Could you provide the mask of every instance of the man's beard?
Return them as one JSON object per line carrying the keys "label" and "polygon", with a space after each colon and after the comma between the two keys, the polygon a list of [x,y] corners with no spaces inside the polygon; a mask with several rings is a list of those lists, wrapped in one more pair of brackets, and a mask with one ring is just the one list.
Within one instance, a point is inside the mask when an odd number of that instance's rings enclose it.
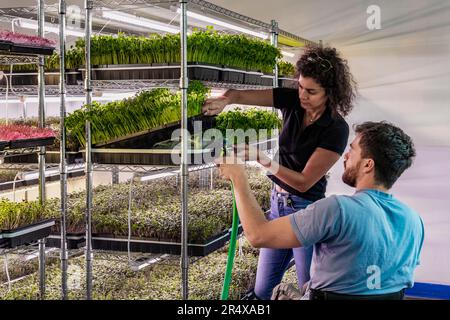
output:
{"label": "man's beard", "polygon": [[342,176],[342,179],[344,183],[352,187],[356,187],[357,178],[357,174],[359,170],[360,166],[360,165],[359,161],[353,168],[346,168]]}

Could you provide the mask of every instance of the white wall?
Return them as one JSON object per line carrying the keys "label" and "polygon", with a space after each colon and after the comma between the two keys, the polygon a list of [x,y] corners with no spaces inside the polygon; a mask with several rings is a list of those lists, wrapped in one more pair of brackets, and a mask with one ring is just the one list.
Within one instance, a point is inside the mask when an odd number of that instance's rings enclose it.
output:
{"label": "white wall", "polygon": [[[349,61],[351,69],[359,84],[360,97],[353,112],[349,118],[349,123],[358,123],[369,120],[387,120],[403,128],[414,140],[417,150],[417,157],[415,162],[394,187],[392,191],[397,198],[414,208],[422,217],[425,227],[425,240],[421,260],[421,265],[416,272],[416,281],[450,285],[450,258],[448,254],[450,247],[450,163],[450,68],[450,10],[448,1],[392,1],[393,4],[378,1],[386,18],[383,29],[358,35],[353,40],[347,39],[337,42],[342,44],[342,52]],[[329,190],[337,192],[348,191],[340,182],[336,182]]]}
{"label": "white wall", "polygon": [[[271,1],[249,0],[209,0],[214,3],[240,13],[268,22],[272,19],[278,20],[280,28],[314,41],[323,40],[324,44],[336,47],[349,62],[352,73],[359,84],[360,95],[353,112],[347,120],[351,124],[371,120],[387,120],[403,128],[415,141],[418,155],[414,164],[393,188],[394,195],[418,211],[424,220],[426,236],[422,257],[422,264],[417,270],[416,281],[450,284],[450,165],[450,0],[348,0],[334,1],[326,0],[304,1],[293,0]],[[353,191],[341,183],[342,161],[336,167],[328,188],[329,193],[352,193]],[[370,5],[379,5],[381,16],[381,30],[369,30],[366,23],[369,16],[366,11]]]}

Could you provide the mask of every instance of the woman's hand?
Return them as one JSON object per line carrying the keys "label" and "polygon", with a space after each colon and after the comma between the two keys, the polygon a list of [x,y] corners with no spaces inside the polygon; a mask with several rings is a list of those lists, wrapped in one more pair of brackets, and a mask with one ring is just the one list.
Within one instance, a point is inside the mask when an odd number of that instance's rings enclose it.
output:
{"label": "woman's hand", "polygon": [[243,177],[246,175],[245,170],[245,163],[240,158],[236,157],[236,154],[231,155],[216,159],[215,162],[219,168],[220,176],[224,178],[232,181]]}
{"label": "woman's hand", "polygon": [[258,161],[260,154],[259,148],[256,146],[250,146],[249,144],[243,143],[241,144],[237,144],[233,145],[233,150],[236,155],[241,159],[245,161]]}
{"label": "woman's hand", "polygon": [[224,96],[220,96],[216,98],[211,98],[206,100],[202,108],[202,113],[207,116],[211,116],[216,115],[223,111],[224,108],[229,104],[230,104],[230,100],[228,97]]}
{"label": "woman's hand", "polygon": [[271,161],[257,145],[242,144],[238,144],[233,146],[233,150],[236,155],[241,159],[245,161],[256,161],[265,166],[269,165]]}

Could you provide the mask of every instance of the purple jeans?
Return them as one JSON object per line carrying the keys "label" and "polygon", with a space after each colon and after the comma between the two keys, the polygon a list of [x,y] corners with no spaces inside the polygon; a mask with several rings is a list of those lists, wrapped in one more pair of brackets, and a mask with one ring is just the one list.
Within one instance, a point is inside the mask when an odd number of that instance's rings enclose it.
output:
{"label": "purple jeans", "polygon": [[[257,298],[263,300],[270,300],[274,287],[280,283],[288,265],[294,255],[299,288],[302,288],[303,284],[310,280],[310,268],[313,250],[313,246],[306,248],[301,247],[290,249],[279,249],[261,248],[259,256],[254,292]],[[288,215],[305,208],[313,202],[300,197],[286,193],[282,193],[272,190],[271,199],[271,208],[270,213],[267,218],[271,220]]]}

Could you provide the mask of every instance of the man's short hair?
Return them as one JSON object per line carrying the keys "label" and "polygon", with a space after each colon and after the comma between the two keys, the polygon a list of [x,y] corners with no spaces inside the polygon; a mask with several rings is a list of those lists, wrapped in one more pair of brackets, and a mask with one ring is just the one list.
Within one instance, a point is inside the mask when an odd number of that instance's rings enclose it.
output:
{"label": "man's short hair", "polygon": [[412,139],[399,128],[387,122],[384,121],[380,122],[366,122],[355,126],[355,132],[360,135],[360,139],[359,144],[362,150],[362,157],[374,159],[375,164],[375,181],[388,189],[390,189],[403,172],[410,167],[416,154]]}

